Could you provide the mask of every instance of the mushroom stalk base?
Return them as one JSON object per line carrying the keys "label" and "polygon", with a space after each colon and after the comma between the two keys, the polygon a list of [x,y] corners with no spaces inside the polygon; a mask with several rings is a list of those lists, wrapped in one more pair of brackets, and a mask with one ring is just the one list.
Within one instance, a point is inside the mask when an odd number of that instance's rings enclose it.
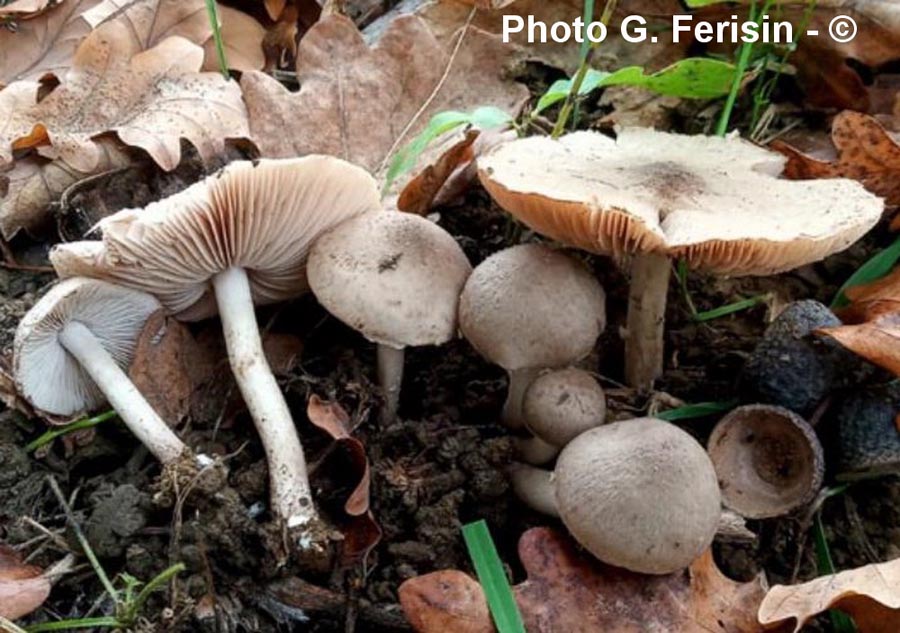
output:
{"label": "mushroom stalk base", "polygon": [[509,371],[509,383],[507,397],[501,415],[501,422],[510,429],[525,429],[523,406],[524,396],[527,389],[540,372],[541,368],[524,368]]}
{"label": "mushroom stalk base", "polygon": [[389,423],[395,421],[399,408],[399,400],[404,372],[404,366],[405,356],[404,349],[398,349],[382,344],[377,344],[377,364],[378,380],[385,400],[380,412],[381,423]]}
{"label": "mushroom stalk base", "polygon": [[243,268],[229,268],[212,279],[230,363],[238,386],[258,432],[266,454],[269,471],[272,512],[284,521],[289,528],[305,525],[317,518],[308,480],[306,463],[300,439],[286,402],[265,357],[255,315],[249,281]]}
{"label": "mushroom stalk base", "polygon": [[74,321],[67,324],[60,332],[58,338],[63,347],[78,360],[82,368],[87,372],[129,429],[163,465],[174,465],[187,449],[184,444],[155,411],[93,333],[82,323]]}
{"label": "mushroom stalk base", "polygon": [[651,254],[635,256],[632,264],[627,322],[627,337],[625,347],[625,377],[628,385],[641,389],[650,389],[657,378],[662,374],[663,364],[665,312],[670,272],[670,263],[668,257]]}
{"label": "mushroom stalk base", "polygon": [[509,474],[512,487],[514,492],[519,499],[529,507],[536,511],[549,516],[559,517],[559,510],[556,502],[552,471],[519,463],[513,463],[510,467]]}

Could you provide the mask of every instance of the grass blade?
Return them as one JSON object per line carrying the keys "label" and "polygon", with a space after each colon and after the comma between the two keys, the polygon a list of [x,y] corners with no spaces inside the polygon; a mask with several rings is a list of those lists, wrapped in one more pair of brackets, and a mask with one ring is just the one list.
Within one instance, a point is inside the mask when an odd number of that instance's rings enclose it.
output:
{"label": "grass blade", "polygon": [[895,242],[869,259],[843,284],[833,300],[830,307],[835,309],[847,306],[850,302],[845,295],[846,289],[875,281],[887,275],[892,269],[900,257],[900,237]]}
{"label": "grass blade", "polygon": [[226,79],[230,79],[228,68],[220,26],[216,0],[205,0],[208,17],[212,30],[217,56],[222,74]]}
{"label": "grass blade", "polygon": [[738,402],[735,400],[721,401],[705,402],[687,405],[662,412],[655,415],[656,418],[672,422],[680,420],[699,418],[729,411],[737,406]]}
{"label": "grass blade", "polygon": [[729,304],[710,310],[698,313],[693,316],[694,320],[700,322],[704,322],[720,318],[755,306],[768,300],[770,296],[768,294],[764,294]]}
{"label": "grass blade", "polygon": [[70,630],[102,627],[120,629],[119,621],[112,617],[95,617],[89,618],[62,620],[36,624],[26,628],[27,633],[38,633],[48,631],[70,631]]}
{"label": "grass blade", "polygon": [[80,430],[93,427],[117,417],[117,413],[113,409],[94,417],[83,419],[61,427],[48,430],[40,436],[25,446],[25,452],[32,452],[51,442],[58,437]]}
{"label": "grass blade", "polygon": [[524,625],[503,567],[484,519],[462,527],[463,536],[479,580],[485,593],[490,610],[499,633],[525,633]]}

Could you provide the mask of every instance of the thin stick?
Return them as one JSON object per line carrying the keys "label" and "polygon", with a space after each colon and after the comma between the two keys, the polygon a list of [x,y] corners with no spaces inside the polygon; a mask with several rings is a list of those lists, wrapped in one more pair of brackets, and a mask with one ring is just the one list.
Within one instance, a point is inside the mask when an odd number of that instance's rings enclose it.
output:
{"label": "thin stick", "polygon": [[393,144],[383,158],[379,166],[378,172],[382,172],[385,168],[387,163],[396,150],[418,120],[424,113],[434,100],[443,87],[449,77],[451,70],[477,11],[477,8],[473,6],[461,31],[444,71],[442,76],[429,96],[407,124],[395,140]]}

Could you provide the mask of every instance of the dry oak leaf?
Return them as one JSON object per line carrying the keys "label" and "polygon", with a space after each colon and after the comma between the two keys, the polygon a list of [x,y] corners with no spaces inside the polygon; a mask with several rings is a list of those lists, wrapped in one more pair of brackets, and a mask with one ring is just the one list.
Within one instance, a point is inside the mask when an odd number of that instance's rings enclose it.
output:
{"label": "dry oak leaf", "polygon": [[170,36],[180,36],[200,46],[213,35],[204,0],[104,0],[82,15],[94,30],[108,28],[112,24],[126,25],[132,39],[133,53],[151,48]]}
{"label": "dry oak leaf", "polygon": [[62,1],[63,0],[14,0],[3,6],[0,6],[0,18],[11,17],[18,19],[28,19],[36,16]]}
{"label": "dry oak leaf", "polygon": [[785,177],[797,180],[840,177],[858,180],[871,192],[886,199],[887,205],[900,205],[900,146],[875,118],[858,112],[846,111],[835,117],[832,129],[832,139],[837,152],[837,160],[830,162],[811,157],[780,141],[773,142],[770,147],[789,157],[784,172]]}
{"label": "dry oak leaf", "polygon": [[7,545],[0,545],[0,616],[12,620],[25,616],[40,607],[49,595],[51,588],[51,583],[48,577],[42,575],[42,570],[35,566],[24,564],[16,551]]}
{"label": "dry oak leaf", "polygon": [[[0,89],[0,138],[13,138],[27,133],[30,129],[30,121],[25,114],[36,102],[39,86],[39,82],[27,81],[18,81],[3,89]],[[12,161],[14,145],[0,143],[0,168]]]}
{"label": "dry oak leaf", "polygon": [[[442,78],[451,58],[451,49],[440,43],[422,20],[412,15],[396,19],[375,47],[369,48],[352,22],[343,16],[332,15],[324,18],[309,30],[299,45],[297,73],[302,87],[293,94],[265,73],[245,73],[241,83],[250,118],[251,138],[265,157],[285,157],[319,153],[335,155],[382,175],[392,152],[415,136],[435,113],[449,109],[467,111],[483,105],[492,105],[515,115],[528,97],[526,87],[504,78],[504,66],[509,50],[498,38],[469,28],[444,82]],[[422,164],[429,164],[433,155],[427,151]]]}
{"label": "dry oak leaf", "polygon": [[0,86],[24,79],[37,79],[48,74],[61,75],[71,64],[72,58],[80,42],[90,31],[92,26],[80,15],[97,4],[101,0],[66,0],[34,18],[20,23],[15,32],[0,27]]}
{"label": "dry oak leaf", "polygon": [[775,585],[768,593],[759,608],[759,621],[768,627],[780,626],[793,620],[795,624],[793,631],[797,633],[812,618],[828,609],[838,609],[852,615],[859,633],[895,633],[900,630],[900,558],[888,562],[868,565],[829,576],[824,576],[802,584],[789,586]]}
{"label": "dry oak leaf", "polygon": [[[263,46],[263,40],[266,35],[266,29],[256,20],[247,14],[232,8],[220,5],[218,11],[221,27],[220,33],[224,46],[225,58],[229,68],[243,72],[262,69],[265,65],[266,60]],[[212,71],[218,71],[220,67],[214,39],[209,37],[204,46],[205,56],[203,70]]]}
{"label": "dry oak leaf", "polygon": [[62,159],[73,168],[85,172],[95,170],[103,153],[94,138],[104,133],[115,132],[124,143],[143,149],[165,170],[175,169],[181,158],[180,142],[183,137],[194,145],[203,159],[207,160],[224,150],[225,139],[246,137],[248,133],[246,113],[237,84],[216,73],[198,73],[203,61],[203,49],[180,37],[170,37],[150,50],[139,53],[130,59],[122,53],[131,49],[131,37],[125,24],[110,24],[110,28],[95,31],[79,46],[73,66],[58,87],[41,102],[21,114],[31,125],[28,135],[0,134],[0,147],[33,146],[45,157]]}
{"label": "dry oak leaf", "polygon": [[[761,578],[742,585],[727,578],[717,569],[709,550],[685,572],[661,576],[648,576],[605,565],[578,551],[570,539],[548,528],[533,528],[524,533],[519,542],[519,556],[529,578],[513,589],[527,630],[531,633],[708,633],[758,633],[763,630],[756,620],[757,610],[765,592]],[[487,632],[493,630],[480,588],[475,581],[456,573],[439,572],[405,581],[399,590],[401,604],[409,620],[420,633],[441,633],[445,631]]]}
{"label": "dry oak leaf", "polygon": [[11,170],[5,174],[8,184],[6,195],[0,199],[0,237],[10,241],[21,229],[35,236],[48,222],[48,206],[58,199],[68,187],[92,175],[127,166],[134,161],[115,139],[99,138],[97,144],[101,151],[100,159],[94,170],[83,172],[73,167],[61,159],[50,161],[37,156],[30,156],[15,162]]}

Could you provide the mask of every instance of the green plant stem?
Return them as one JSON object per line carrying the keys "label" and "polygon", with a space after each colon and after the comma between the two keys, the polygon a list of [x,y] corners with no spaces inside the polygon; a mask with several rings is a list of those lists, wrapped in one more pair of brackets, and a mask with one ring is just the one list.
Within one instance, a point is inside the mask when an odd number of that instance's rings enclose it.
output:
{"label": "green plant stem", "polygon": [[691,297],[687,284],[687,278],[689,270],[686,260],[679,260],[676,269],[676,274],[682,294],[692,317],[696,317],[698,311]]}
{"label": "green plant stem", "polygon": [[230,79],[223,41],[221,33],[216,0],[205,0],[208,17],[211,25],[218,60],[220,65],[220,69],[225,79]]}
{"label": "green plant stem", "polygon": [[766,301],[771,297],[768,293],[750,298],[742,300],[703,312],[695,313],[694,320],[698,322],[705,322],[726,316],[755,306]]}
{"label": "green plant stem", "polygon": [[524,625],[503,567],[485,521],[480,520],[462,527],[463,536],[478,577],[484,591],[490,610],[499,633],[525,633]]}
{"label": "green plant stem", "polygon": [[[740,46],[737,68],[731,88],[717,126],[716,135],[724,137],[727,133],[731,118],[743,81],[744,75],[749,64],[751,54],[753,50],[753,43],[744,43]],[[757,22],[759,24],[757,12],[757,0],[753,0],[750,11],[750,20]]]}
{"label": "green plant stem", "polygon": [[76,537],[91,565],[106,591],[108,595],[112,598],[114,602],[118,603],[118,594],[98,560],[75,517],[73,512],[54,477],[52,475],[48,477],[48,482],[53,492],[61,506],[74,532]]}
{"label": "green plant stem", "polygon": [[27,633],[38,633],[48,631],[66,631],[76,629],[81,629],[101,627],[117,628],[122,628],[120,623],[115,617],[101,617],[77,619],[59,620],[51,622],[41,623],[30,626],[26,629]]}
{"label": "green plant stem", "polygon": [[65,426],[49,430],[25,446],[25,451],[30,452],[34,451],[51,442],[58,437],[81,430],[93,427],[117,417],[117,413],[112,410],[96,416],[76,421]]}
{"label": "green plant stem", "polygon": [[147,583],[138,594],[128,607],[124,619],[126,624],[129,625],[135,621],[142,607],[151,594],[163,586],[163,585],[187,568],[182,562],[171,566],[159,574]]}
{"label": "green plant stem", "polygon": [[[597,45],[591,43],[586,53],[582,55],[582,60],[570,90],[562,107],[551,135],[553,139],[559,138],[565,130],[571,116],[583,83],[591,64]],[[617,6],[617,0],[607,0],[602,14],[599,21],[607,27]]]}

